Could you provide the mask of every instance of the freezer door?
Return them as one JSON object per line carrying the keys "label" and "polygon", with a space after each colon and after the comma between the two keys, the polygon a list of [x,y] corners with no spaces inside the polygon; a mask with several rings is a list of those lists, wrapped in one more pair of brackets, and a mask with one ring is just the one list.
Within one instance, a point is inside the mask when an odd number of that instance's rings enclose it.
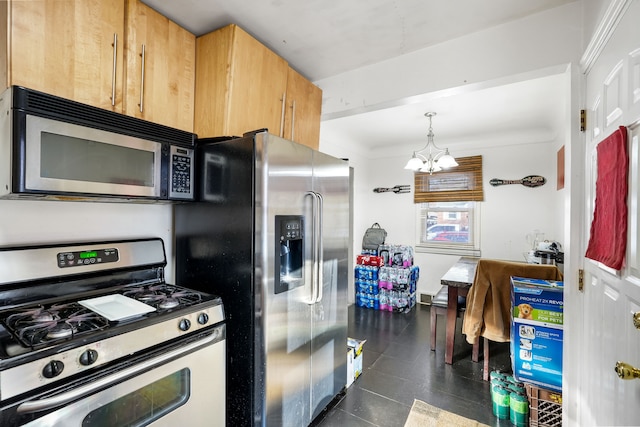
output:
{"label": "freezer door", "polygon": [[347,304],[349,226],[349,171],[347,162],[318,152],[313,152],[313,190],[320,198],[321,207],[318,211],[320,218],[320,243],[321,283],[315,302],[311,307],[312,349],[311,367],[312,401],[312,421],[346,385],[346,362],[345,351],[347,336],[347,325],[348,319]]}
{"label": "freezer door", "polygon": [[256,215],[260,215],[263,226],[255,228],[264,230],[260,237],[263,247],[262,276],[260,284],[262,298],[256,302],[256,309],[261,310],[262,350],[265,365],[264,402],[266,425],[296,426],[309,424],[346,385],[347,278],[349,221],[348,166],[345,162],[312,150],[307,147],[267,134],[258,134],[256,138],[257,156],[263,160],[256,165],[256,182],[260,182],[261,193],[256,195]]}
{"label": "freezer door", "polygon": [[[271,426],[293,426],[306,425],[311,419],[311,377],[310,372],[311,334],[310,305],[313,291],[312,282],[313,261],[310,257],[314,242],[311,217],[313,209],[312,198],[308,193],[312,187],[312,151],[307,147],[267,134],[257,134],[256,139],[256,155],[259,160],[256,164],[256,222],[262,224],[255,229],[263,231],[256,238],[262,248],[260,265],[256,267],[256,287],[260,286],[261,292],[257,292],[256,310],[261,313],[256,341],[257,361],[261,358],[264,368],[264,379],[256,378],[256,388],[264,395],[256,397],[261,404],[262,425]],[[281,231],[288,224],[302,224],[300,246],[291,245],[290,249],[303,251],[302,271],[293,271],[296,281],[279,281],[286,253],[282,248]]]}

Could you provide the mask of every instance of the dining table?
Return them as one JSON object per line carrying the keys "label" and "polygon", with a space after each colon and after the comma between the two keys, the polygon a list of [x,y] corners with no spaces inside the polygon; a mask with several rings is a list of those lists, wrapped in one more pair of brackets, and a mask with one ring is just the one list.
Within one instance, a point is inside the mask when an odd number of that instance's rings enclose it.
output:
{"label": "dining table", "polygon": [[475,272],[479,258],[469,257],[461,257],[441,278],[441,284],[448,287],[448,297],[446,319],[446,337],[445,360],[445,364],[452,364],[458,307],[458,297],[466,297],[474,280]]}

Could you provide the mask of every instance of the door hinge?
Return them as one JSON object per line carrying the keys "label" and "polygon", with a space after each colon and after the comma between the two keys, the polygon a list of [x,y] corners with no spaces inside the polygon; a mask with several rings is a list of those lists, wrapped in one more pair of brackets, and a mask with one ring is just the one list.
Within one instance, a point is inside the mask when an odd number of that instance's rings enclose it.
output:
{"label": "door hinge", "polygon": [[581,109],[580,112],[580,131],[585,133],[587,124],[586,121],[586,111],[585,109]]}
{"label": "door hinge", "polygon": [[578,272],[578,290],[581,292],[583,292],[584,288],[584,271],[583,269],[579,269]]}

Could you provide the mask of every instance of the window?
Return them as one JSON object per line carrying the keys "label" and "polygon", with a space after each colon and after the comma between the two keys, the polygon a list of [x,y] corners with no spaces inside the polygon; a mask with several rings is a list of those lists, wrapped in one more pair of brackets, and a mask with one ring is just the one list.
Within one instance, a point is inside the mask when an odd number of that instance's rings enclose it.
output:
{"label": "window", "polygon": [[431,174],[419,172],[415,174],[415,184],[414,201],[417,206],[417,227],[416,250],[421,251],[439,253],[480,256],[479,243],[480,204],[476,202],[483,200],[482,177],[482,156],[477,156],[456,159],[460,166]]}
{"label": "window", "polygon": [[479,205],[475,202],[433,202],[418,204],[418,232],[416,248],[418,250],[439,253],[448,253],[466,255],[479,256],[478,230]]}

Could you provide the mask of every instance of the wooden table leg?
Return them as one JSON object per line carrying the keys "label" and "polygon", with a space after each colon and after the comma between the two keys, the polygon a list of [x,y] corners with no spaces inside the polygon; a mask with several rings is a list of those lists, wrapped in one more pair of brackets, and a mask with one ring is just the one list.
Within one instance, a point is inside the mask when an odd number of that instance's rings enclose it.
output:
{"label": "wooden table leg", "polygon": [[452,364],[453,356],[455,333],[456,328],[458,293],[458,288],[454,286],[448,286],[448,300],[446,322],[446,337],[445,360],[445,364]]}

